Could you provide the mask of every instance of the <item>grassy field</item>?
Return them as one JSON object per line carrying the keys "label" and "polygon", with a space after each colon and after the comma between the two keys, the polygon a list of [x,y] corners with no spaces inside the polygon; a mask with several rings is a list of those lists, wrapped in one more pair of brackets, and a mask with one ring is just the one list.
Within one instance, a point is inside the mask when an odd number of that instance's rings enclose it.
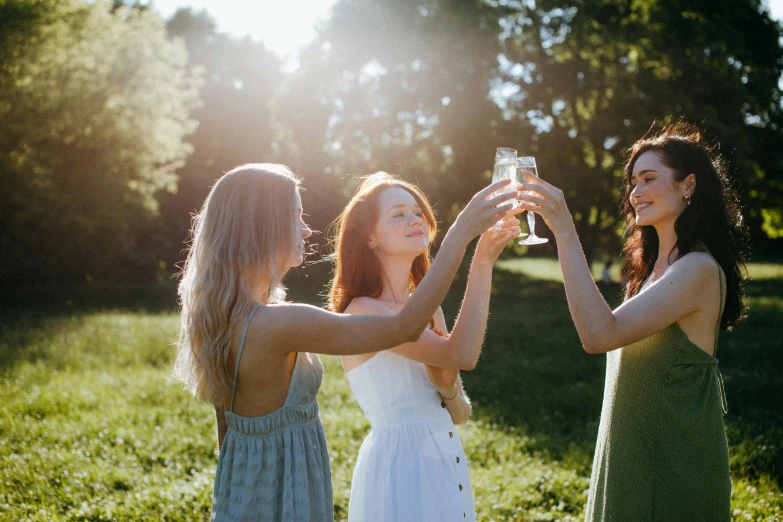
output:
{"label": "grassy field", "polygon": [[[204,520],[208,517],[217,453],[213,410],[182,392],[178,385],[168,382],[178,322],[169,291],[143,291],[129,287],[76,292],[55,288],[38,295],[5,295],[0,317],[0,520],[87,520]],[[569,316],[556,263],[550,260],[520,259],[500,262],[496,275],[488,337],[478,369],[464,375],[465,386],[475,405],[473,420],[460,432],[470,463],[474,494],[479,520],[582,520],[601,404],[605,358],[583,354]],[[750,318],[733,332],[722,337],[718,355],[726,383],[730,412],[726,419],[732,470],[734,519],[783,521],[783,414],[781,410],[783,347],[779,326],[783,310],[783,264],[751,265]],[[336,520],[346,516],[351,474],[359,446],[369,427],[351,394],[337,359],[324,357],[327,373],[319,396],[332,459]],[[444,306],[448,318],[456,314],[460,296],[458,283]]]}

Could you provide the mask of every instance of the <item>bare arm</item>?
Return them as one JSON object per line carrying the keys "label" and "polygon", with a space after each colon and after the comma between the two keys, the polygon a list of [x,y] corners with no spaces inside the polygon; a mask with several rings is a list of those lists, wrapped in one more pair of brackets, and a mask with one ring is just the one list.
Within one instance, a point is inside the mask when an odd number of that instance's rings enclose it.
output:
{"label": "bare arm", "polygon": [[[519,222],[515,217],[505,221],[503,227],[500,231],[492,229],[483,234],[477,246],[469,274],[467,287],[460,311],[451,334],[447,339],[427,330],[416,342],[404,344],[393,349],[394,352],[409,358],[429,365],[452,369],[471,370],[476,366],[483,343],[486,329],[490,298],[493,264],[505,246],[520,234]],[[442,329],[446,330],[444,321]]]}
{"label": "bare arm", "polygon": [[511,205],[505,202],[515,197],[515,192],[506,193],[491,200],[487,199],[492,193],[508,183],[499,182],[488,187],[476,194],[449,230],[431,267],[408,302],[400,312],[388,315],[365,312],[370,315],[347,315],[328,312],[312,306],[300,304],[291,304],[268,306],[265,314],[258,314],[259,327],[263,328],[266,346],[288,353],[305,349],[325,354],[346,355],[376,352],[417,339],[444,298],[464,254],[465,248],[471,239],[486,230],[507,213],[515,212]]}
{"label": "bare arm", "polygon": [[439,389],[437,390],[450,415],[452,420],[456,426],[461,427],[469,420],[471,413],[471,406],[470,401],[466,395],[463,388],[461,379],[458,374],[456,380],[448,389]]}
{"label": "bare arm", "polygon": [[587,353],[604,353],[646,338],[686,316],[699,310],[706,305],[717,309],[711,290],[715,280],[715,264],[707,254],[699,253],[688,254],[673,264],[660,279],[613,311],[598,290],[588,266],[561,191],[543,181],[528,179],[531,183],[524,185],[524,190],[537,191],[537,196],[521,195],[522,207],[537,212],[543,217],[556,237],[559,257],[570,311],[584,348]]}

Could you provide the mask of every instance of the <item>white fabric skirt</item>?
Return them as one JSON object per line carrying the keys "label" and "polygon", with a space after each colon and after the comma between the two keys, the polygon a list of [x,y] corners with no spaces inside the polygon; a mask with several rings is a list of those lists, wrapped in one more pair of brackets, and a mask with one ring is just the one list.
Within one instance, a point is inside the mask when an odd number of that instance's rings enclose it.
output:
{"label": "white fabric skirt", "polygon": [[362,444],[353,475],[349,511],[349,522],[434,522],[475,521],[475,513],[467,463],[460,439],[453,423],[436,420],[417,420],[373,429]]}

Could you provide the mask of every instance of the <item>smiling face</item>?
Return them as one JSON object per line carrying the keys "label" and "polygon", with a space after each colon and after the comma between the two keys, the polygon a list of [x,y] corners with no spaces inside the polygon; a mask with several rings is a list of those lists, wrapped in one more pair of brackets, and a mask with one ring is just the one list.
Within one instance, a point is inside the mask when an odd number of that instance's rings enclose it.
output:
{"label": "smiling face", "polygon": [[403,188],[391,187],[383,191],[378,198],[378,219],[375,227],[369,238],[369,246],[381,255],[392,256],[404,256],[414,258],[427,252],[430,239],[430,230],[427,222],[423,216],[422,210],[414,196]]}
{"label": "smiling face", "polygon": [[295,209],[296,215],[296,231],[295,238],[296,242],[294,245],[290,263],[290,267],[297,267],[301,265],[304,259],[305,251],[305,240],[312,235],[312,231],[304,221],[303,216],[303,209],[301,197],[297,189],[295,193],[296,203]]}
{"label": "smiling face", "polygon": [[695,188],[695,174],[690,174],[681,181],[677,180],[674,171],[663,163],[663,159],[652,149],[641,154],[634,164],[631,180],[632,190],[630,196],[630,201],[635,213],[635,223],[640,226],[656,226],[670,223],[672,227],[687,206],[686,196],[691,196]]}

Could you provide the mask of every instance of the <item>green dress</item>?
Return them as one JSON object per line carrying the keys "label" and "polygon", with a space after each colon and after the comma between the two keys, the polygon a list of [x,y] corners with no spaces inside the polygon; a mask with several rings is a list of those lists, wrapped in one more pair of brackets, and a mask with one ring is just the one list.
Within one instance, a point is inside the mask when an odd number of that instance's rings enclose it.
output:
{"label": "green dress", "polygon": [[[603,405],[586,512],[586,521],[659,522],[729,521],[731,489],[727,441],[722,416],[727,412],[725,394],[717,360],[691,342],[675,322],[648,338],[608,353]],[[723,303],[723,283],[720,279],[721,301]]]}

